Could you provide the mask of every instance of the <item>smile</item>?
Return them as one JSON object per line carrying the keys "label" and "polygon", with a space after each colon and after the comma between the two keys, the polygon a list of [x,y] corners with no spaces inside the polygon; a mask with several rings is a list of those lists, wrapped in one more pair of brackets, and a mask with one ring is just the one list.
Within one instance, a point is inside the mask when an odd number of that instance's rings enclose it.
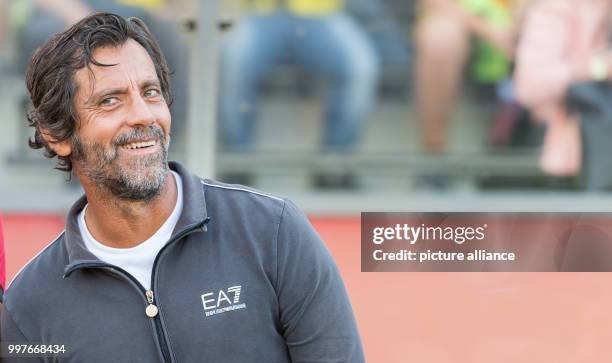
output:
{"label": "smile", "polygon": [[147,148],[156,145],[156,140],[151,140],[149,141],[143,141],[135,142],[123,145],[122,146],[123,148],[132,150],[137,149]]}

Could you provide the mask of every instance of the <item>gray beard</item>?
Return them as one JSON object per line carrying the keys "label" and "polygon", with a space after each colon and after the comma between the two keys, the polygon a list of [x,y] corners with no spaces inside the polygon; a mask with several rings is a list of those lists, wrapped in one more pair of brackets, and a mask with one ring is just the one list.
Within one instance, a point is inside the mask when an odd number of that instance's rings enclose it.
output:
{"label": "gray beard", "polygon": [[[159,196],[169,171],[167,156],[167,148],[168,144],[163,132],[159,138],[161,145],[161,152],[132,160],[128,168],[121,168],[116,163],[118,146],[106,151],[103,146],[97,143],[84,145],[80,139],[73,138],[74,158],[80,161],[81,171],[94,185],[106,190],[119,199],[132,201],[147,202]],[[160,136],[158,131],[156,136]]]}
{"label": "gray beard", "polygon": [[[91,171],[88,176],[95,183],[102,186],[115,196],[121,199],[145,202],[152,200],[160,194],[169,170],[167,162],[167,154],[164,149],[162,160],[153,159],[154,155],[149,158],[141,158],[137,162],[137,172],[132,172],[119,168],[114,175],[107,175],[103,169],[96,169]],[[149,172],[146,175],[138,171],[145,171]],[[160,167],[155,167],[157,163]]]}

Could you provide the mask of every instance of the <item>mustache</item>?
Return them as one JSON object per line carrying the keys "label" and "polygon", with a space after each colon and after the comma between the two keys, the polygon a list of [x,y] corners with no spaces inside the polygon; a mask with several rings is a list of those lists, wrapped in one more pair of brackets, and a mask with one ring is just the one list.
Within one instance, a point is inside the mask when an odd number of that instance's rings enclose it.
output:
{"label": "mustache", "polygon": [[113,142],[113,144],[117,146],[121,146],[127,144],[138,141],[154,139],[158,139],[165,143],[166,137],[164,133],[161,128],[155,125],[151,125],[144,128],[137,128],[133,129],[128,132],[117,136]]}

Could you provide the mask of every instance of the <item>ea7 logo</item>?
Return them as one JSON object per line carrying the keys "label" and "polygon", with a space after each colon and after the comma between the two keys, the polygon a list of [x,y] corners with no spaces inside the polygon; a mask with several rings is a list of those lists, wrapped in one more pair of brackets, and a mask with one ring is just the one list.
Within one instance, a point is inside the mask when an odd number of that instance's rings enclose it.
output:
{"label": "ea7 logo", "polygon": [[241,286],[239,285],[227,288],[227,290],[220,290],[217,292],[209,292],[201,295],[205,316],[209,316],[229,311],[246,308],[246,304],[240,304]]}

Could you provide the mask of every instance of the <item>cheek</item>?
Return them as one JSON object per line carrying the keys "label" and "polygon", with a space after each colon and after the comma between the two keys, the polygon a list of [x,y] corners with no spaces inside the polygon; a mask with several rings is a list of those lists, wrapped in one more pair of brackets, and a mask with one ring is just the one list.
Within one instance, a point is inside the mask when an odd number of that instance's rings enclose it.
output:
{"label": "cheek", "polygon": [[171,121],[171,117],[170,112],[168,107],[165,103],[161,103],[155,106],[153,110],[156,119],[160,124],[160,125],[166,134],[170,134]]}
{"label": "cheek", "polygon": [[107,118],[99,115],[91,119],[84,121],[79,130],[80,137],[85,141],[100,143],[104,144],[109,143],[115,134],[116,130],[116,121],[112,118]]}

